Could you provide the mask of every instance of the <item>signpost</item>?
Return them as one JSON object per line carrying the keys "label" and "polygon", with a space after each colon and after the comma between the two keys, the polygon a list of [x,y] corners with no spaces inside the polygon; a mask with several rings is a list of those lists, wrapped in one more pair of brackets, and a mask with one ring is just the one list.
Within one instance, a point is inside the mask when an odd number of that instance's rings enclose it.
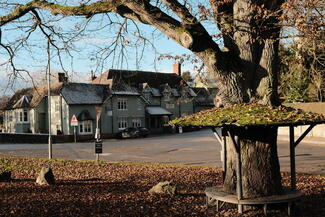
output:
{"label": "signpost", "polygon": [[102,141],[100,140],[98,141],[96,141],[95,144],[95,154],[102,154]]}
{"label": "signpost", "polygon": [[72,115],[74,116],[72,116],[70,121],[70,125],[74,127],[74,141],[76,144],[76,139],[77,141],[76,136],[76,128],[78,125],[78,120],[75,114]]}

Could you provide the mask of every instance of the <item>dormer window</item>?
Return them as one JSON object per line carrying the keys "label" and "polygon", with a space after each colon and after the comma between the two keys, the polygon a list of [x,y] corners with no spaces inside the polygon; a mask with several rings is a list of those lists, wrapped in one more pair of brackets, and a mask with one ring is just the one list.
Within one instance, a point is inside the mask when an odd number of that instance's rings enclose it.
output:
{"label": "dormer window", "polygon": [[170,101],[171,93],[170,91],[164,91],[163,93],[164,101]]}
{"label": "dormer window", "polygon": [[144,98],[149,102],[150,102],[151,93],[151,89],[147,83],[143,83],[142,86],[143,88],[142,93]]}
{"label": "dormer window", "polygon": [[162,94],[164,99],[162,100],[166,101],[170,101],[172,94],[172,90],[170,86],[166,83],[163,87],[163,89]]}
{"label": "dormer window", "polygon": [[181,90],[181,98],[184,99],[188,98],[189,96],[188,92],[188,90],[189,92],[188,87],[183,87]]}
{"label": "dormer window", "polygon": [[149,101],[150,101],[150,93],[144,93],[144,98]]}
{"label": "dormer window", "polygon": [[151,93],[149,92],[144,92],[144,98],[148,101],[150,101],[150,97]]}

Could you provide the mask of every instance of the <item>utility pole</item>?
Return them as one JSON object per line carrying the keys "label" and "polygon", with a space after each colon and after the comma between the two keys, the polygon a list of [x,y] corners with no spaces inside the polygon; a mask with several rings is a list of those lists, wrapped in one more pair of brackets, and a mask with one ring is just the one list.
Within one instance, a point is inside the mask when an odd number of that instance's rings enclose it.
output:
{"label": "utility pole", "polygon": [[48,58],[48,149],[49,159],[52,159],[52,146],[51,129],[51,96],[50,77],[51,73],[50,62],[50,38],[48,38],[47,50]]}

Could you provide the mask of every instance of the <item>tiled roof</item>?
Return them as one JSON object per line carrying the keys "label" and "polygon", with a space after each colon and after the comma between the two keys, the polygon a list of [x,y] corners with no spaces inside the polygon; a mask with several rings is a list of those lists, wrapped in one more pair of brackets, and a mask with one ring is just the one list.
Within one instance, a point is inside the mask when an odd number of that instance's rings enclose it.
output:
{"label": "tiled roof", "polygon": [[196,96],[194,99],[194,101],[196,105],[200,105],[205,106],[205,105],[212,106],[214,105],[214,98],[206,88],[196,87],[191,89],[195,92]]}
{"label": "tiled roof", "polygon": [[[14,95],[10,98],[5,107],[5,111],[6,110],[21,108],[33,108],[37,106],[48,93],[48,89],[47,85],[42,85],[44,86],[39,86],[30,88],[26,88],[16,91]],[[58,95],[61,87],[63,83],[55,83],[51,85],[51,94],[56,95]],[[25,97],[29,97],[28,104]]]}
{"label": "tiled roof", "polygon": [[182,78],[176,74],[174,73],[168,73],[154,72],[142,71],[120,70],[116,70],[112,69],[110,70],[109,70],[107,79],[114,79],[114,83],[115,82],[123,81],[131,86],[136,87],[143,83],[147,83],[150,87],[159,88],[159,86],[168,83],[170,87],[175,88],[177,88],[182,80]]}
{"label": "tiled roof", "polygon": [[32,96],[33,95],[29,95],[30,94],[26,95],[23,95],[13,106],[14,109],[21,108],[27,108],[29,107]]}
{"label": "tiled roof", "polygon": [[178,93],[177,89],[173,88],[172,87],[171,92],[173,95],[173,96],[177,97],[180,96],[179,91]]}
{"label": "tiled roof", "polygon": [[151,92],[153,96],[158,97],[162,96],[159,90],[159,89],[153,87],[149,88],[151,89]]}
{"label": "tiled roof", "polygon": [[[117,70],[111,69],[95,79],[91,83],[100,84],[109,84],[112,91],[112,94],[137,95],[141,94],[144,83],[149,87],[153,96],[158,97],[162,96],[162,92],[165,88],[167,84],[171,88],[171,92],[173,96],[177,97],[181,96],[180,91],[181,86],[186,85],[184,80],[178,75],[174,73],[167,73],[155,72],[143,71]],[[189,87],[188,92],[189,96],[194,97],[197,95]]]}
{"label": "tiled roof", "polygon": [[[109,94],[107,89],[107,85],[90,84],[80,83],[58,83],[58,82],[51,85],[51,95],[57,95],[61,93],[66,101],[69,105],[74,104],[102,104]],[[37,106],[41,101],[48,93],[47,85],[31,88],[27,88],[19,90],[13,95],[7,103],[5,107],[6,110],[12,109],[23,108],[33,108]]]}
{"label": "tiled roof", "polygon": [[150,107],[146,107],[146,112],[151,115],[172,115],[172,113],[165,109],[161,107],[157,106],[152,106]]}
{"label": "tiled roof", "polygon": [[106,85],[93,84],[81,83],[65,83],[61,90],[61,93],[64,98],[69,105],[78,104],[102,104],[104,100],[108,97],[109,93]]}
{"label": "tiled roof", "polygon": [[113,82],[112,87],[112,94],[123,95],[140,95],[140,94],[137,88],[131,86],[127,84],[123,81],[119,82]]}

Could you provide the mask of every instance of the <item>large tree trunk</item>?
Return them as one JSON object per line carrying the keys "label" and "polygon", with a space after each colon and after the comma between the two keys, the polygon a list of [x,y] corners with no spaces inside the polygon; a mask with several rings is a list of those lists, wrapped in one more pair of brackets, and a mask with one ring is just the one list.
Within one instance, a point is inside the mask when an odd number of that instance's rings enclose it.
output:
{"label": "large tree trunk", "polygon": [[[257,101],[262,104],[273,105],[278,105],[276,85],[276,60],[277,46],[278,42],[275,40],[268,40],[257,46],[261,53],[258,59],[251,60],[249,55],[243,54],[238,56],[233,52],[229,51],[223,53],[224,61],[220,62],[221,58],[217,58],[209,53],[201,53],[197,54],[204,60],[206,65],[212,72],[216,72],[219,92],[216,98],[217,106],[226,106],[239,103],[246,103],[252,101]],[[236,136],[240,136],[241,144],[242,173],[243,179],[242,183],[243,195],[246,198],[253,198],[281,193],[282,190],[280,170],[277,152],[277,128],[256,127],[246,129],[239,132],[234,132]],[[225,192],[235,193],[237,180],[236,177],[236,158],[235,152],[230,144],[231,140],[228,138],[227,155],[227,162],[226,175],[224,185]],[[253,70],[251,65],[255,65]]]}
{"label": "large tree trunk", "polygon": [[[215,21],[221,30],[223,34],[224,43],[226,48],[224,52],[213,55],[208,52],[198,54],[211,72],[216,72],[217,84],[220,90],[216,98],[217,106],[225,106],[238,103],[256,101],[262,104],[274,106],[279,105],[277,90],[277,71],[278,38],[280,31],[276,24],[277,20],[276,16],[272,15],[266,18],[256,9],[264,7],[270,15],[271,13],[278,10],[283,0],[266,1],[248,0],[226,1],[228,3],[218,4],[219,0],[210,0],[213,9],[215,13]],[[265,127],[259,128],[251,128],[233,132],[241,140],[240,144],[242,165],[242,188],[244,197],[249,198],[278,194],[282,191],[280,170],[277,152],[277,128],[269,128]],[[228,136],[227,143],[227,163],[224,190],[232,193],[236,193],[236,156],[235,151],[230,144],[231,140]],[[261,21],[265,24],[262,28]]]}
{"label": "large tree trunk", "polygon": [[[242,186],[244,198],[253,198],[281,193],[282,191],[280,170],[277,152],[277,128],[263,127],[260,128],[256,127],[251,127],[251,128],[234,131],[234,135],[239,137],[240,141],[240,149],[242,165]],[[226,174],[224,184],[224,190],[231,193],[236,193],[236,186],[237,182],[236,175],[236,154],[231,143],[230,137],[227,142],[227,161]]]}

